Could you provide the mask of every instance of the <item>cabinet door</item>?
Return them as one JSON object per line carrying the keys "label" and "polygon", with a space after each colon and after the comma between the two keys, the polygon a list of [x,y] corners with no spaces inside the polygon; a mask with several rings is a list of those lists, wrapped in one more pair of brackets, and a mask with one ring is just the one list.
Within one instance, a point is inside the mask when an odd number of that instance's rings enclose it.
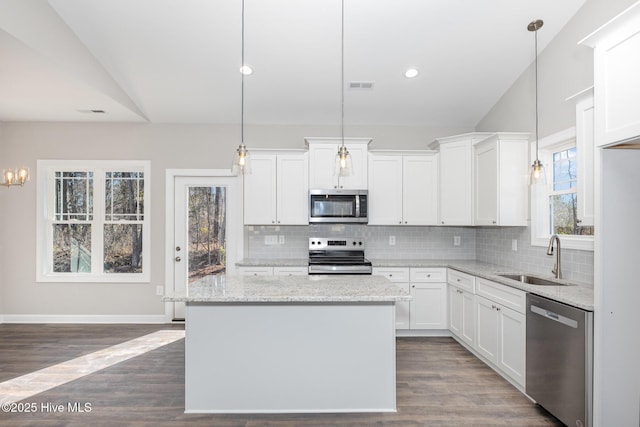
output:
{"label": "cabinet door", "polygon": [[273,267],[273,274],[277,276],[304,276],[308,275],[308,267]]}
{"label": "cabinet door", "polygon": [[[344,143],[352,157],[353,175],[339,178],[338,183],[339,188],[350,189],[368,189],[368,175],[367,171],[368,161],[367,152],[368,154],[368,148],[367,144],[354,144]],[[338,149],[338,146],[335,146],[334,159]]]}
{"label": "cabinet door", "polygon": [[445,283],[411,283],[411,294],[413,298],[410,305],[410,319],[411,329],[447,329],[447,287]]}
{"label": "cabinet door", "polygon": [[460,338],[462,338],[463,310],[463,291],[453,286],[448,286],[449,302],[449,310],[448,314],[449,318],[449,330],[454,334]]}
{"label": "cabinet door", "polygon": [[308,154],[277,155],[277,223],[285,225],[307,225],[309,217],[308,206]]}
{"label": "cabinet door", "polygon": [[277,203],[276,182],[277,178],[276,171],[276,155],[252,155],[251,162],[252,173],[244,176],[244,223],[258,225],[276,224],[277,208]]}
{"label": "cabinet door", "polygon": [[499,220],[498,215],[499,194],[498,189],[498,170],[499,166],[497,145],[496,141],[476,146],[474,150],[475,170],[475,225],[497,225]]}
{"label": "cabinet door", "polygon": [[309,189],[330,189],[337,188],[338,184],[338,177],[334,175],[336,153],[338,149],[338,145],[330,144],[310,144],[309,149]]}
{"label": "cabinet door", "polygon": [[[396,311],[396,329],[410,329],[410,301],[399,301],[395,303]],[[410,287],[409,283],[396,283],[396,285],[403,289],[408,294],[410,294]]]}
{"label": "cabinet door", "polygon": [[473,177],[472,152],[472,141],[460,141],[440,145],[440,166],[439,170],[440,180],[439,204],[441,225],[473,225],[473,190],[472,181]]}
{"label": "cabinet door", "polygon": [[438,218],[438,156],[403,156],[402,181],[402,202],[403,224],[414,225],[432,225],[437,224]]}
{"label": "cabinet door", "polygon": [[475,295],[467,291],[462,291],[462,324],[461,337],[468,345],[472,347],[475,345],[476,335],[476,320],[475,309],[476,311]]}
{"label": "cabinet door", "polygon": [[523,387],[525,383],[525,366],[526,344],[526,316],[505,307],[499,307],[500,319],[499,327],[500,347],[498,354],[498,367],[506,374]]}
{"label": "cabinet door", "polygon": [[369,166],[368,170],[370,186],[369,191],[368,205],[369,225],[397,225],[402,223],[403,175],[402,177],[403,161],[402,156],[384,155],[377,155],[369,154]]}
{"label": "cabinet door", "polygon": [[272,276],[274,271],[273,267],[259,266],[252,266],[254,267],[247,266],[242,267],[238,267],[238,274],[245,276]]}
{"label": "cabinet door", "polygon": [[495,303],[483,297],[476,295],[476,322],[477,332],[475,349],[484,357],[497,366],[498,356],[498,341],[499,319],[499,313],[496,309]]}
{"label": "cabinet door", "polygon": [[577,103],[576,108],[576,142],[578,158],[577,206],[578,214],[577,220],[581,226],[594,226],[594,122],[594,106],[593,97],[591,96]]}

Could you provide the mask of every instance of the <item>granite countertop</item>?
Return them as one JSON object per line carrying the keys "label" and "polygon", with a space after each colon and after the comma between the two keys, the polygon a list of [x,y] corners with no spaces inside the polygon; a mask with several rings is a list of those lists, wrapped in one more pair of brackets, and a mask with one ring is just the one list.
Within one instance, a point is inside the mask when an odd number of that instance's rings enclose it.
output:
{"label": "granite countertop", "polygon": [[409,301],[413,298],[399,287],[384,277],[377,276],[312,275],[314,276],[210,276],[189,285],[188,293],[183,294],[167,295],[162,299],[166,302],[236,303],[249,302],[269,303],[296,302],[384,302]]}
{"label": "granite countertop", "polygon": [[[509,267],[472,260],[371,260],[374,267],[446,267],[509,286],[534,294],[545,297],[589,311],[594,311],[594,295],[592,286],[576,282],[564,280],[558,280],[549,275],[544,275],[522,271]],[[497,274],[529,274],[540,277],[561,282],[563,285],[554,286],[532,285],[501,277]]]}
{"label": "granite countertop", "polygon": [[[561,280],[565,285],[552,286],[532,285],[498,276],[498,274],[530,274],[544,278],[556,280],[549,276],[522,271],[509,267],[473,260],[457,260],[453,259],[441,260],[407,259],[402,260],[394,259],[370,259],[374,267],[405,267],[450,268],[479,277],[506,285],[534,294],[548,298],[590,311],[594,311],[594,298],[593,287],[589,285],[571,281]],[[235,264],[239,266],[308,266],[308,259],[248,259]],[[353,278],[358,276],[347,276]]]}

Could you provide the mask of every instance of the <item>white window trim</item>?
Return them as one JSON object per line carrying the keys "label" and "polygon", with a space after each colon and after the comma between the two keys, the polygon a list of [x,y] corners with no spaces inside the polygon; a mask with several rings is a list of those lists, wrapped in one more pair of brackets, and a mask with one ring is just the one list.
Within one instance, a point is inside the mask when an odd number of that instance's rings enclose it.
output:
{"label": "white window trim", "polygon": [[[150,265],[151,247],[150,242],[151,226],[150,213],[151,209],[150,170],[150,160],[97,160],[93,161],[81,160],[37,160],[37,220],[36,229],[37,235],[36,250],[36,282],[99,283],[150,283]],[[53,273],[49,265],[50,241],[48,225],[54,205],[54,195],[52,189],[53,182],[51,180],[55,169],[79,170],[109,169],[115,171],[142,169],[144,173],[144,197],[143,248],[142,273],[120,274],[111,274],[94,271],[90,273]],[[97,196],[101,197],[101,191],[97,191]]]}
{"label": "white window trim", "polygon": [[[548,247],[550,237],[549,228],[549,208],[548,197],[552,183],[552,167],[550,154],[544,154],[553,148],[560,148],[563,146],[575,145],[576,137],[576,128],[572,127],[559,132],[539,140],[540,159],[544,164],[547,175],[547,186],[543,188],[539,187],[531,186],[530,190],[531,204],[531,245],[535,246]],[[593,236],[571,236],[561,235],[562,248],[593,251],[594,245],[594,240]],[[535,140],[531,145],[531,158],[534,159],[536,155],[535,150]]]}

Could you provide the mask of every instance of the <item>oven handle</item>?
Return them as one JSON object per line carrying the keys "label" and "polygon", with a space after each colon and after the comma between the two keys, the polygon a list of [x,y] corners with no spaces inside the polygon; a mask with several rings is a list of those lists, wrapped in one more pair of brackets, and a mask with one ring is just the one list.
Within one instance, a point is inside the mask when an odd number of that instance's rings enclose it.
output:
{"label": "oven handle", "polygon": [[355,217],[358,218],[360,217],[360,197],[361,196],[357,195],[355,197]]}

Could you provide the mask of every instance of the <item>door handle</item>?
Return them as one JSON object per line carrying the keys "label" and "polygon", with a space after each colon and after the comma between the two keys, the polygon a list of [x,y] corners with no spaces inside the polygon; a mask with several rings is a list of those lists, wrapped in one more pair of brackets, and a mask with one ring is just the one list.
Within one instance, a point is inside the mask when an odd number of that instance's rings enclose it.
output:
{"label": "door handle", "polygon": [[176,262],[180,262],[181,261],[181,257],[177,256],[175,259]]}

